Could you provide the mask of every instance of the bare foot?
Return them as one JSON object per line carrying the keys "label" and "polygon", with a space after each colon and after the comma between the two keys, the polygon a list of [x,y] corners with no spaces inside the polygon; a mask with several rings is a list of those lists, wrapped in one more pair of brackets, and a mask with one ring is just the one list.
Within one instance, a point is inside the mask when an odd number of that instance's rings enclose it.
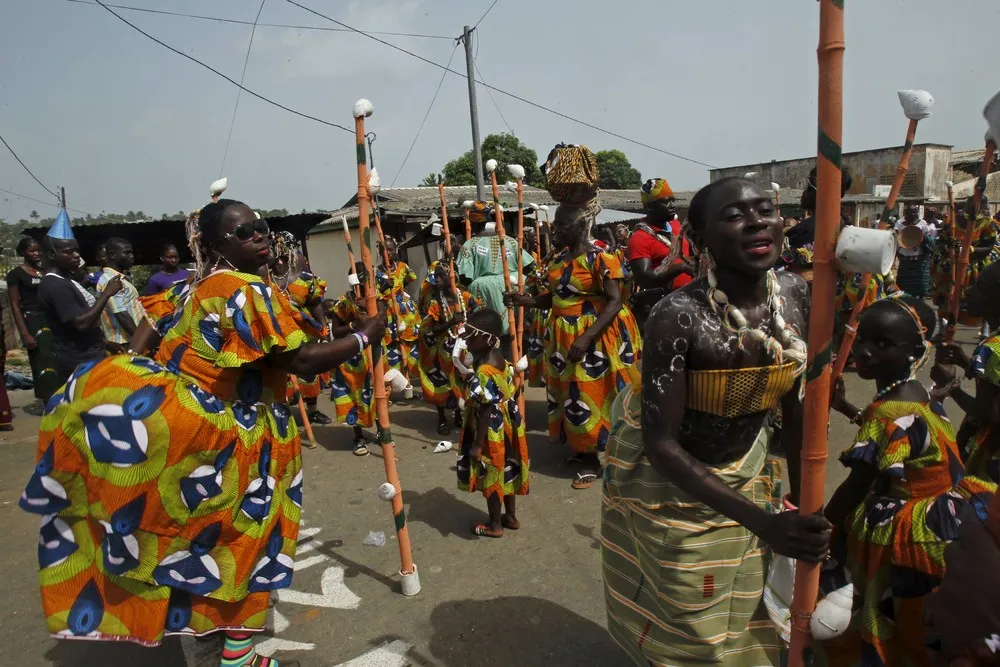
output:
{"label": "bare foot", "polygon": [[514,517],[506,513],[502,515],[501,523],[505,529],[518,530],[520,526],[519,521]]}
{"label": "bare foot", "polygon": [[503,529],[501,528],[496,529],[486,524],[477,524],[473,529],[473,533],[478,536],[494,538],[499,538],[503,536]]}

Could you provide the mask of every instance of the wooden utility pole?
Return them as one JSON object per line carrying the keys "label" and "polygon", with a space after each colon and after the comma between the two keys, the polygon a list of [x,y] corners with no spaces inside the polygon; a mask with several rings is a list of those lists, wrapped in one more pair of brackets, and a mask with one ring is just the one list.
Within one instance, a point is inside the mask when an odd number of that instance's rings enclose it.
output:
{"label": "wooden utility pole", "polygon": [[473,147],[473,156],[475,167],[477,194],[477,200],[484,201],[484,177],[478,114],[476,95],[476,87],[475,72],[472,45],[472,37],[473,29],[465,25],[462,39],[464,44],[466,60]]}

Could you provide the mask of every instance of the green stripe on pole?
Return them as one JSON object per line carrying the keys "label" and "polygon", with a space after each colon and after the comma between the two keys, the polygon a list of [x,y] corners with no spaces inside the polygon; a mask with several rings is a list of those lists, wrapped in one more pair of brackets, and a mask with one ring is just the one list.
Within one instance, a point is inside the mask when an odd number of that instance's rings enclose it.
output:
{"label": "green stripe on pole", "polygon": [[913,145],[913,141],[908,139],[909,140],[906,140],[904,144],[903,151],[906,152],[912,150]]}
{"label": "green stripe on pole", "polygon": [[379,438],[380,444],[384,445],[389,444],[389,445],[393,444],[391,429],[387,426],[380,428],[379,433]]}
{"label": "green stripe on pole", "polygon": [[367,163],[366,154],[365,144],[361,143],[357,145],[357,164],[361,165]]}
{"label": "green stripe on pole", "polygon": [[840,9],[844,9],[844,6],[845,0],[833,0],[833,4]]}
{"label": "green stripe on pole", "polygon": [[397,533],[404,529],[406,524],[405,510],[401,509],[398,515],[394,515],[394,522]]}
{"label": "green stripe on pole", "polygon": [[363,239],[364,247],[371,248],[371,227],[365,227],[363,235]]}
{"label": "green stripe on pole", "polygon": [[832,357],[832,350],[829,340],[813,359],[806,369],[806,378],[807,382],[811,382],[817,379],[822,373],[825,368],[830,364]]}
{"label": "green stripe on pole", "polygon": [[818,134],[818,150],[819,154],[826,158],[840,170],[842,167],[842,147],[838,144],[824,132],[821,129]]}

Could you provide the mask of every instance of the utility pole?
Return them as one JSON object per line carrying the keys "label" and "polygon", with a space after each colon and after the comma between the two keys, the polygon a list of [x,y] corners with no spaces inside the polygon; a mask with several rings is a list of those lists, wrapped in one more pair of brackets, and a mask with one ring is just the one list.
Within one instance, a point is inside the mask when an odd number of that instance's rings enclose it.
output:
{"label": "utility pole", "polygon": [[64,187],[60,187],[60,195],[61,207],[66,210],[66,202],[65,189]]}
{"label": "utility pole", "polygon": [[475,167],[477,194],[477,200],[484,201],[484,185],[483,162],[481,152],[481,147],[476,96],[476,89],[472,43],[472,37],[473,29],[468,26],[464,26],[463,40],[465,49],[470,110],[472,128],[473,156]]}

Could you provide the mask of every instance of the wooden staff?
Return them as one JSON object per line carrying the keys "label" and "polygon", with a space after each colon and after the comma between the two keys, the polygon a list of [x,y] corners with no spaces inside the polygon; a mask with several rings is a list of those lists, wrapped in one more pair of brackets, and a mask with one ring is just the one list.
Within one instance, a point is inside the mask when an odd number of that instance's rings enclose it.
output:
{"label": "wooden staff", "polygon": [[460,309],[464,320],[465,310],[465,304],[461,292],[458,290],[455,277],[455,265],[453,256],[451,243],[447,209],[443,179],[439,177],[438,187],[441,206],[441,216],[446,255],[448,259],[450,288],[458,300]]}
{"label": "wooden staff", "polygon": [[[808,353],[802,446],[799,507],[802,515],[820,512],[824,502],[824,488],[827,457],[830,387],[830,362],[835,292],[838,269],[835,260],[835,243],[840,224],[842,170],[841,157],[843,97],[844,13],[842,0],[820,0],[820,33],[818,49],[819,95],[816,226],[813,262],[814,266],[813,288],[808,335]],[[794,594],[791,610],[791,644],[788,667],[804,667],[804,652],[810,643],[809,621],[816,604],[819,585],[820,565],[797,561]]]}
{"label": "wooden staff", "polygon": [[[493,159],[486,163],[490,176],[494,203],[496,226],[496,232],[499,240],[505,291],[511,294],[512,288],[506,249],[504,223],[499,200],[499,192],[496,174],[496,163]],[[520,342],[515,335],[517,329],[515,318],[514,309],[507,308],[509,334],[511,334],[511,354],[515,369],[515,378],[520,388],[520,374],[515,367],[520,358]]]}
{"label": "wooden staff", "polygon": [[316,449],[316,444],[311,424],[309,421],[307,411],[297,378],[294,374],[290,374],[289,376],[293,386],[293,391],[297,394],[299,411],[307,437],[308,441],[307,447],[311,449]]}
{"label": "wooden staff", "polygon": [[[956,237],[956,208],[953,189],[953,181],[947,181],[946,185],[948,193],[949,206],[948,223],[949,238],[950,244],[953,243]],[[956,265],[957,257],[954,247],[949,247],[948,254],[950,258],[951,272],[951,284],[954,285],[956,277]]]}
{"label": "wooden staff", "polygon": [[962,294],[967,282],[967,272],[970,262],[970,251],[977,224],[982,199],[987,183],[987,179],[997,146],[991,134],[986,142],[983,163],[973,196],[974,208],[973,218],[968,220],[963,238],[948,308],[948,322],[945,335],[945,343],[953,343],[956,332],[960,311]]}
{"label": "wooden staff", "polygon": [[[390,292],[387,299],[388,305],[396,321],[396,328],[401,359],[400,364],[400,373],[409,380],[407,369],[407,354],[403,347],[401,333],[407,326],[395,297],[392,293],[392,287],[394,286],[395,270],[391,265],[387,251],[386,242],[377,208],[372,207],[373,216],[382,252],[382,257],[387,278],[390,283]],[[369,201],[371,197],[369,192]]]}
{"label": "wooden staff", "polygon": [[464,225],[465,231],[465,239],[467,243],[472,237],[470,214],[470,209],[463,204]]}
{"label": "wooden staff", "polygon": [[[524,169],[519,165],[508,165],[508,169],[516,176],[518,217],[517,240],[518,251],[517,255],[518,275],[518,293],[523,295],[525,279],[523,268],[523,246],[524,240],[523,236],[524,226],[524,185],[523,181]],[[518,306],[516,319],[517,325],[517,337],[519,345],[523,342],[524,306]]]}
{"label": "wooden staff", "polygon": [[[383,364],[372,367],[379,440],[382,449],[386,480],[394,489],[391,501],[401,562],[400,573],[404,578],[403,591],[405,595],[414,595],[419,592],[420,586],[412,556],[403,503],[403,493],[396,466],[396,460],[389,419],[388,398],[385,386]],[[354,107],[357,163],[359,231],[362,240],[361,257],[366,269],[366,309],[369,317],[375,317],[378,313],[374,280],[373,261],[370,248],[371,234],[369,223],[369,198],[364,119],[372,114],[373,106],[366,100],[359,100]]]}
{"label": "wooden staff", "polygon": [[[869,304],[867,298],[869,287],[874,278],[870,273],[864,273],[861,277],[858,296],[851,313],[837,356],[832,373],[830,382],[832,387],[836,385],[837,380],[841,377],[857,334],[857,326],[862,312]],[[894,181],[882,211],[881,218],[888,223],[890,213],[895,206],[907,173],[912,153],[918,119],[910,119],[908,125],[903,152],[898,163]]]}

